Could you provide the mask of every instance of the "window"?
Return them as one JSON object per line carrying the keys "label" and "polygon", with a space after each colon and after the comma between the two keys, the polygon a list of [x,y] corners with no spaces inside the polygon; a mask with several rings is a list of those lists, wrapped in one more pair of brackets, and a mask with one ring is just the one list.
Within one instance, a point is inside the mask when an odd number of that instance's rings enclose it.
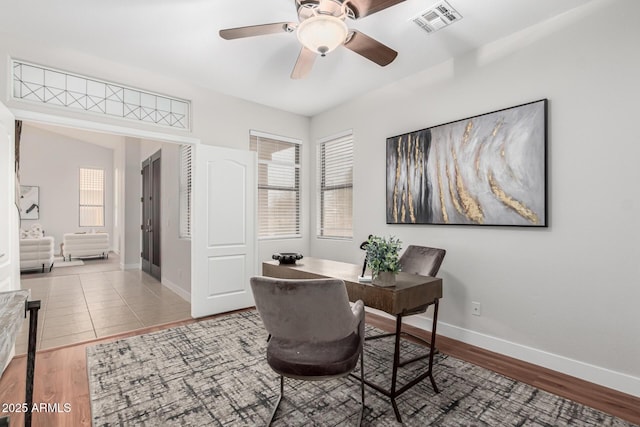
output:
{"label": "window", "polygon": [[257,152],[258,162],[258,236],[263,239],[272,238],[301,237],[300,214],[300,141],[256,132],[252,131],[250,135],[250,150]]}
{"label": "window", "polygon": [[79,181],[79,227],[104,227],[104,170],[98,169],[80,168]]}
{"label": "window", "polygon": [[180,226],[179,237],[187,239],[191,237],[191,206],[192,184],[192,145],[180,145],[180,172],[179,195],[179,200],[180,208],[179,214]]}
{"label": "window", "polygon": [[150,123],[155,125],[190,130],[190,101],[128,87],[120,84],[97,79],[52,68],[33,64],[17,60],[11,60],[13,76],[13,98],[48,104],[71,109]]}
{"label": "window", "polygon": [[319,198],[318,205],[319,209],[318,216],[317,233],[319,237],[338,238],[353,238],[352,221],[353,166],[353,140],[351,132],[321,142],[318,146],[318,167]]}

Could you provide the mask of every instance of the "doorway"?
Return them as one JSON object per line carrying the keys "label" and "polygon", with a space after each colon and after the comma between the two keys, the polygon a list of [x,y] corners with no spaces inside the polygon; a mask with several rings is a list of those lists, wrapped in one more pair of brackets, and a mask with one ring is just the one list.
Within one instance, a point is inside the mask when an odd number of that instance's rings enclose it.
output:
{"label": "doorway", "polygon": [[142,163],[142,218],[143,222],[141,227],[142,231],[142,241],[141,264],[142,270],[161,281],[161,255],[160,251],[161,245],[161,225],[160,221],[161,209],[161,150],[159,150]]}
{"label": "doorway", "polygon": [[[178,241],[178,205],[170,199],[179,185],[179,146],[152,139],[125,138],[117,134],[96,133],[89,130],[51,125],[39,122],[26,121],[22,141],[22,182],[40,184],[40,196],[54,196],[53,200],[44,203],[40,218],[49,236],[59,229],[63,232],[75,231],[77,221],[74,217],[70,227],[60,227],[66,214],[58,202],[60,198],[51,184],[77,196],[77,191],[68,191],[77,180],[78,166],[105,167],[105,225],[112,225],[115,251],[106,259],[85,259],[82,266],[65,266],[56,261],[52,272],[25,274],[20,278],[23,288],[29,289],[43,301],[39,324],[38,350],[74,343],[190,318],[190,252],[184,248],[190,246],[190,240]],[[161,196],[161,255],[172,261],[162,264],[162,274],[170,277],[165,285],[141,270],[141,230],[142,206],[141,163],[160,150],[162,159],[160,172],[163,192]],[[24,353],[28,342],[27,334],[21,334],[17,342],[18,353]],[[57,156],[45,148],[55,146],[58,152],[75,152],[74,156]],[[82,306],[70,316],[68,305],[72,299]],[[95,164],[102,156],[113,161],[112,165]],[[71,183],[61,182],[68,173]],[[112,152],[100,153],[100,148],[109,148]],[[71,209],[77,213],[77,200]],[[65,157],[76,159],[77,164]],[[125,250],[129,257],[125,261]]]}
{"label": "doorway", "polygon": [[[188,136],[170,134],[96,122],[80,119],[61,117],[44,113],[21,110],[18,119],[27,120],[54,125],[63,125],[65,130],[71,128],[83,131],[106,133],[123,136],[126,140],[116,158],[119,159],[122,192],[120,196],[123,223],[119,223],[124,248],[122,269],[141,268],[142,262],[135,264],[141,251],[141,239],[131,239],[131,246],[125,236],[137,236],[137,225],[142,217],[140,200],[142,195],[140,185],[125,185],[130,175],[132,184],[136,182],[141,161],[140,153],[144,152],[145,157],[155,150],[141,151],[139,144],[148,140],[166,143],[175,147],[179,144],[188,144],[203,149],[203,156],[207,150],[203,148],[219,148],[214,146],[204,147],[199,138]],[[202,300],[202,294],[215,290],[217,285],[224,282],[225,278],[217,277],[219,272],[212,269],[208,263],[208,252],[203,250],[209,246],[209,228],[205,225],[212,222],[212,218],[208,218],[207,186],[195,182],[209,182],[209,178],[205,172],[200,179],[194,179],[194,189],[192,210],[194,214],[191,220],[191,238],[181,238],[178,231],[173,234],[172,229],[179,221],[172,221],[165,210],[164,229],[162,235],[172,243],[163,247],[162,252],[172,260],[164,266],[165,274],[175,268],[175,275],[167,278],[162,285],[177,293],[181,298],[192,302]],[[252,225],[248,233],[243,236],[243,241],[253,246],[247,250],[250,255],[246,257],[246,266],[243,270],[244,284],[248,284],[248,278],[255,270],[256,249],[255,229]],[[174,151],[163,147],[165,160],[164,171],[172,170],[173,165],[179,165],[178,157],[173,161]],[[125,205],[140,207],[137,213],[131,222],[126,221]],[[192,306],[192,316],[200,317],[219,312],[221,307],[209,307],[194,314]],[[247,206],[241,217],[247,219],[244,224],[251,225],[255,219],[253,210]],[[165,205],[172,207],[178,206],[177,202],[171,200],[172,191],[166,191],[164,195]],[[244,182],[251,188],[258,187],[253,174],[250,180],[248,176]],[[257,166],[236,164],[238,169],[255,170]],[[213,159],[203,158],[201,163],[206,164],[218,159],[214,154]],[[162,182],[168,187],[175,181],[166,177]],[[219,213],[230,213],[231,209],[215,210]],[[225,246],[229,250],[232,246],[219,244],[216,239],[214,246]],[[200,253],[202,258],[196,262],[193,258]],[[217,221],[216,231],[220,231],[219,225],[225,222]],[[225,293],[232,297],[233,293],[226,289]],[[210,207],[215,206],[215,201],[211,200]],[[173,256],[180,258],[177,263]],[[234,237],[225,232],[226,237]],[[137,160],[133,160],[137,151]],[[200,163],[200,154],[196,159]],[[204,167],[203,172],[210,168]],[[196,238],[198,243],[194,244]]]}

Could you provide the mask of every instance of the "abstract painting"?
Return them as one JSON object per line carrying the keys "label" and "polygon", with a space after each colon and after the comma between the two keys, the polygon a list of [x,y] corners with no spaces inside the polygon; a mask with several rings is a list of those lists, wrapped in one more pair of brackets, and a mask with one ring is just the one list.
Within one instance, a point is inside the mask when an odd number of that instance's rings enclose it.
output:
{"label": "abstract painting", "polygon": [[387,223],[518,226],[547,227],[546,160],[547,132],[547,99],[533,102],[389,138],[386,142],[387,157],[386,208]]}
{"label": "abstract painting", "polygon": [[26,186],[22,185],[24,186],[20,186],[20,219],[25,220],[39,219],[39,187],[35,186]]}

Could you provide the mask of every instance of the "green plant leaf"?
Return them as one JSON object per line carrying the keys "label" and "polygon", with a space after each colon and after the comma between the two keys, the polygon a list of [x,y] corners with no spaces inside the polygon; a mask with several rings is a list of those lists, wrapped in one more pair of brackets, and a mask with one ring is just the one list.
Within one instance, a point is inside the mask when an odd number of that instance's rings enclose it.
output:
{"label": "green plant leaf", "polygon": [[399,252],[401,248],[401,240],[392,236],[388,238],[372,235],[367,241],[366,254],[367,265],[371,270],[374,277],[378,276],[378,273],[386,271],[396,273],[400,271],[399,256]]}

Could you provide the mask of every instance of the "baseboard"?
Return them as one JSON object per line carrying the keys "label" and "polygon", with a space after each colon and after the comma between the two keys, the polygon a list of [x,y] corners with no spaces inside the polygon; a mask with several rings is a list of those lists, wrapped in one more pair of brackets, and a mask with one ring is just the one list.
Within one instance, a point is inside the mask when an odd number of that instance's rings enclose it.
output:
{"label": "baseboard", "polygon": [[[438,322],[437,329],[438,334],[446,337],[504,355],[549,369],[634,396],[640,397],[640,378],[562,356],[541,350],[442,322]],[[403,322],[427,331],[431,330],[432,319],[422,316],[413,316],[406,318]],[[376,310],[371,310],[375,313],[387,317],[391,317],[387,314]]]}
{"label": "baseboard", "polygon": [[172,291],[174,292],[187,302],[191,303],[191,295],[190,293],[169,280],[169,279],[163,277],[161,281],[162,285],[163,285],[168,288]]}

